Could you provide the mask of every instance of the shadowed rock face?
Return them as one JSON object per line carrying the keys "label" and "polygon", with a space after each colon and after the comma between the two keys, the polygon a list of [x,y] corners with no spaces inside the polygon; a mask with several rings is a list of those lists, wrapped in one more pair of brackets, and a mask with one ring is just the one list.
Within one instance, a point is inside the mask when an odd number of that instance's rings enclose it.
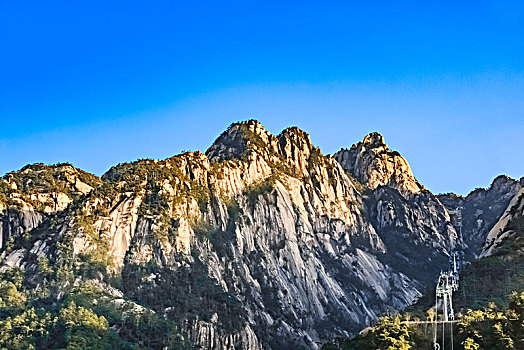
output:
{"label": "shadowed rock face", "polygon": [[[69,263],[79,272],[84,261],[104,263],[109,271],[121,276],[123,296],[175,321],[198,349],[314,349],[327,340],[353,335],[388,311],[401,309],[415,301],[433,281],[436,274],[446,264],[448,251],[468,248],[464,239],[458,235],[447,208],[415,179],[405,159],[388,148],[380,134],[374,133],[355,145],[332,156],[324,156],[318,148],[313,146],[307,133],[293,126],[274,136],[255,120],[232,124],[205,153],[189,152],[162,161],[144,160],[113,167],[83,195],[71,196],[71,203],[56,212],[29,219],[9,219],[11,229],[29,232],[30,240],[17,240],[0,255],[1,267],[22,266],[30,276],[36,272],[35,263],[38,256],[46,256],[54,264],[63,263],[72,256],[81,258]],[[10,216],[5,200],[0,202],[3,221]],[[94,278],[77,275],[77,279]]]}
{"label": "shadowed rock face", "polygon": [[[502,214],[497,222],[493,226],[489,232],[482,247],[481,257],[490,255],[497,251],[504,240],[508,241],[512,241],[516,243],[517,239],[521,239],[524,233],[524,194],[523,179],[519,182],[520,188],[510,200],[507,207]],[[518,254],[522,254],[521,245],[515,244],[520,251],[512,253]]]}
{"label": "shadowed rock face", "polygon": [[438,196],[439,200],[446,206],[450,214],[452,223],[463,238],[468,260],[478,257],[489,233],[507,208],[511,201],[523,186],[522,181],[517,181],[506,176],[501,175],[496,178],[488,189],[477,189],[473,191],[465,197],[460,196],[453,194],[444,194]]}

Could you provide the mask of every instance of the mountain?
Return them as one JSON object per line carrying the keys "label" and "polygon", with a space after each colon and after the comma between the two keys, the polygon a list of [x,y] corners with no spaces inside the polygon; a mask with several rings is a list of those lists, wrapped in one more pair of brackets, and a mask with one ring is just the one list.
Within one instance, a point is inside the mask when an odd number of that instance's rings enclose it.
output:
{"label": "mountain", "polygon": [[89,192],[101,182],[99,178],[74,167],[69,164],[59,164],[55,166],[48,166],[41,164],[33,164],[25,167],[16,173],[12,172],[4,176],[0,183],[0,208],[2,223],[0,227],[0,247],[4,247],[8,242],[9,238],[16,237],[32,230],[41,224],[44,219],[67,208],[69,204],[78,199],[83,195]]}
{"label": "mountain", "polygon": [[[1,256],[2,290],[10,296],[3,301],[6,312],[0,313],[0,341],[23,341],[38,347],[80,346],[95,339],[101,347],[139,348],[256,349],[315,349],[333,338],[351,337],[386,313],[404,309],[434,285],[435,276],[447,264],[449,252],[458,251],[467,258],[485,254],[481,243],[521,184],[508,178],[467,197],[433,195],[416,180],[406,160],[397,152],[389,149],[380,133],[371,133],[360,142],[333,155],[324,155],[311,142],[308,134],[293,126],[274,136],[255,120],[232,124],[205,152],[188,152],[163,160],[141,160],[112,167],[100,178],[65,164],[53,166],[31,165],[3,177],[0,183]],[[464,219],[461,227],[451,211],[464,206],[465,214],[478,209],[483,223],[481,229]],[[25,333],[6,331],[15,321],[23,324],[27,318],[40,327]]]}
{"label": "mountain", "polygon": [[478,255],[481,251],[489,232],[493,227],[516,194],[521,190],[524,185],[524,180],[518,181],[503,175],[501,175],[494,179],[491,185],[488,189],[484,189],[480,188],[473,191],[465,197],[460,196],[453,194],[444,194],[438,196],[439,200],[446,206],[456,229],[462,236],[467,247],[467,260],[471,260],[478,257]]}
{"label": "mountain", "polygon": [[[439,324],[438,337],[434,338],[434,324],[423,322],[435,318],[434,304],[435,292],[429,292],[405,312],[381,318],[373,327],[368,328],[353,339],[340,338],[324,345],[323,350],[338,349],[365,349],[408,348],[420,349],[433,347],[436,341],[450,348],[454,347],[466,349],[524,349],[524,258],[524,197],[523,178],[518,182],[503,176],[496,178],[488,190],[477,189],[465,198],[450,194],[439,196],[447,201],[447,205],[463,205],[457,209],[475,213],[477,225],[471,227],[465,219],[463,223],[464,232],[471,232],[475,234],[470,241],[474,243],[479,240],[478,235],[485,231],[486,221],[493,222],[493,212],[497,212],[499,216],[491,227],[478,254],[479,258],[464,266],[460,272],[460,286],[453,299],[457,323],[446,325],[445,337]],[[506,209],[499,208],[503,203],[507,204]],[[457,220],[459,227],[461,222]]]}
{"label": "mountain", "polygon": [[510,199],[503,213],[489,231],[479,254],[480,258],[474,261],[463,270],[463,287],[456,300],[460,306],[475,307],[485,307],[489,301],[493,301],[500,305],[504,305],[504,301],[509,294],[514,291],[524,291],[524,182],[521,178],[520,188]]}
{"label": "mountain", "polygon": [[390,150],[384,140],[383,136],[375,132],[367,135],[363,141],[352,146],[351,149],[342,149],[334,155],[337,161],[341,164],[344,169],[352,174],[356,180],[364,184],[371,189],[375,189],[380,186],[387,186],[397,190],[402,194],[415,194],[426,190],[416,179],[413,175],[408,163],[398,152]]}

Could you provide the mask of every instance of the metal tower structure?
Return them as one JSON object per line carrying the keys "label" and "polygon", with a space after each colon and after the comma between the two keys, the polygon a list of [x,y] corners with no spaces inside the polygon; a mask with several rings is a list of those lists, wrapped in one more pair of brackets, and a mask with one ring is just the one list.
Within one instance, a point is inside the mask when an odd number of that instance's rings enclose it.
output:
{"label": "metal tower structure", "polygon": [[458,255],[455,251],[450,255],[449,260],[450,267],[448,272],[452,275],[452,279],[451,283],[453,291],[457,291],[459,286],[459,275],[458,270],[460,266],[459,267]]}
{"label": "metal tower structure", "polygon": [[436,287],[436,299],[437,307],[439,300],[441,300],[443,316],[443,321],[447,322],[454,319],[454,315],[452,303],[452,295],[454,290],[457,290],[458,286],[458,281],[455,280],[454,275],[452,271],[440,272],[439,280]]}
{"label": "metal tower structure", "polygon": [[[445,272],[441,271],[439,277],[436,287],[435,310],[436,310],[434,340],[434,349],[444,349],[445,331],[446,322],[450,324],[451,348],[453,348],[453,330],[451,321],[454,321],[454,313],[452,299],[453,292],[458,290],[459,284],[459,277],[458,270],[459,266],[457,253],[452,253],[449,257],[449,270]],[[442,340],[441,344],[437,343],[438,321],[438,312],[439,304],[441,305],[442,313]]]}

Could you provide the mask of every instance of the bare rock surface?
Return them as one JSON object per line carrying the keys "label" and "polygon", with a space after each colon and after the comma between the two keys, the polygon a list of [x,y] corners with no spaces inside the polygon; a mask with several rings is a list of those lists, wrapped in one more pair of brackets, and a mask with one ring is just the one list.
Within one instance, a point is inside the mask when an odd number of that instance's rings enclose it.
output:
{"label": "bare rock surface", "polygon": [[383,136],[378,133],[370,133],[365,137],[363,141],[353,145],[350,149],[342,149],[334,155],[335,159],[341,164],[343,168],[351,174],[355,179],[371,189],[374,189],[380,186],[388,186],[397,189],[400,193],[405,194],[419,193],[425,189],[415,178],[407,161],[397,152],[390,149],[385,142]]}
{"label": "bare rock surface", "polygon": [[[414,302],[433,283],[437,272],[445,266],[450,251],[461,251],[472,256],[480,253],[481,242],[488,234],[487,230],[460,230],[452,209],[465,203],[491,203],[490,223],[502,205],[512,198],[520,184],[510,179],[497,179],[490,190],[463,198],[450,195],[438,197],[429,192],[416,180],[406,160],[398,153],[389,149],[380,133],[371,133],[361,142],[328,157],[312,144],[308,134],[294,126],[274,136],[255,120],[232,124],[206,152],[188,152],[163,160],[141,160],[112,167],[102,178],[92,178],[71,166],[38,167],[9,174],[1,180],[9,196],[0,199],[2,248],[0,269],[16,266],[36,275],[38,260],[45,256],[53,264],[70,265],[73,274],[92,264],[105,264],[106,272],[121,278],[121,290],[114,290],[116,306],[126,302],[175,321],[197,349],[317,349],[327,340],[355,335],[382,315],[400,310]],[[77,280],[100,278],[88,275],[76,275]],[[33,185],[43,177],[49,180],[38,186]],[[493,229],[488,238],[497,240]],[[513,213],[516,202],[505,213]]]}

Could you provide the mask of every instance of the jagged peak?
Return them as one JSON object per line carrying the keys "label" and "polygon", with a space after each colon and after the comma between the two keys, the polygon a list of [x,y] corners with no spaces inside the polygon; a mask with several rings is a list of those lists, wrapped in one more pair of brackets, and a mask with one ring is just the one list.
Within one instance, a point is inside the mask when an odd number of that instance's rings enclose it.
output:
{"label": "jagged peak", "polygon": [[265,137],[271,134],[259,121],[254,119],[232,123],[227,130],[223,132],[219,138],[223,136],[230,135],[238,133],[242,133],[245,136],[249,138],[249,136],[256,136]]}
{"label": "jagged peak", "polygon": [[189,166],[189,168],[200,167],[209,168],[209,161],[206,155],[197,149],[196,151],[187,151],[162,160],[147,158],[140,159],[130,162],[120,163],[112,167],[101,176],[102,180],[115,181],[121,181],[124,176],[131,174],[137,174],[142,177],[146,178],[146,174],[150,171],[154,172],[164,167],[170,168],[174,167],[185,168]]}
{"label": "jagged peak", "polygon": [[384,138],[379,132],[371,132],[365,136],[363,140],[352,146],[351,149],[342,149],[334,154],[335,159],[340,163],[342,167],[352,175],[357,180],[372,189],[382,186],[390,186],[405,194],[420,193],[425,188],[416,180],[406,159],[396,151],[390,150],[384,140]]}
{"label": "jagged peak", "polygon": [[499,190],[506,185],[509,184],[513,185],[517,183],[518,181],[506,175],[502,174],[496,177],[492,182],[490,187],[489,190]]}
{"label": "jagged peak", "polygon": [[247,155],[249,150],[262,150],[267,148],[270,143],[276,141],[274,136],[268,131],[264,127],[261,123],[256,120],[252,119],[246,121],[238,122],[231,124],[226,131],[222,133],[205,153],[210,161],[219,161],[233,159],[233,158],[240,159]]}
{"label": "jagged peak", "polygon": [[2,177],[3,181],[10,182],[16,180],[24,182],[29,179],[32,183],[45,182],[45,179],[51,176],[56,178],[56,180],[66,180],[70,182],[75,182],[74,178],[78,178],[87,183],[92,185],[100,182],[100,178],[95,175],[78,168],[69,163],[46,164],[42,163],[34,163],[32,164],[27,164],[19,170],[10,172],[6,174]]}
{"label": "jagged peak", "polygon": [[383,135],[377,132],[371,132],[365,136],[363,141],[362,142],[363,144],[368,145],[373,148],[379,147],[383,147],[387,148],[387,144],[385,143]]}
{"label": "jagged peak", "polygon": [[492,195],[500,195],[500,193],[508,192],[512,191],[509,189],[515,188],[522,187],[523,183],[508,176],[502,174],[494,178],[494,179],[488,188],[480,187],[476,188],[469,193],[466,197],[469,200],[480,197]]}
{"label": "jagged peak", "polygon": [[[268,131],[256,120],[249,120],[242,122],[234,123],[224,132],[219,136],[210,148],[206,151],[206,155],[211,162],[218,162],[231,159],[250,160],[260,157],[266,160],[269,164],[273,164],[283,162],[289,167],[299,172],[305,171],[307,167],[309,158],[314,148],[308,133],[295,126],[284,129],[278,136],[274,136]],[[319,151],[315,154],[322,154]]]}
{"label": "jagged peak", "polygon": [[254,119],[250,119],[248,120],[231,123],[230,127],[239,126],[246,126],[255,129],[263,129],[264,131],[264,127],[258,120]]}
{"label": "jagged peak", "polygon": [[392,151],[389,149],[387,144],[385,143],[384,136],[378,132],[370,132],[360,141],[352,145],[350,149],[342,147],[338,152],[336,152],[334,156],[339,153],[342,153],[352,151],[359,149],[360,151],[365,150],[369,150],[373,149],[382,148],[387,151],[391,151],[394,155],[401,155],[396,151]]}
{"label": "jagged peak", "polygon": [[307,139],[308,141],[310,140],[310,136],[308,133],[296,126],[291,126],[293,127],[288,127],[283,130],[277,137],[289,135],[292,136]]}
{"label": "jagged peak", "polygon": [[102,184],[102,180],[98,177],[75,167],[69,163],[63,163],[48,165],[41,163],[28,164],[18,171],[10,172],[0,179],[0,211],[6,207],[12,207],[21,210],[32,210],[36,209],[41,212],[52,213],[60,211],[66,208],[74,199],[86,194]]}
{"label": "jagged peak", "polygon": [[41,163],[36,163],[28,164],[23,167],[19,170],[11,173],[27,173],[31,172],[47,170],[56,171],[60,172],[61,171],[73,170],[74,171],[82,171],[71,164],[69,163],[46,164],[40,162]]}
{"label": "jagged peak", "polygon": [[280,141],[282,138],[286,138],[297,144],[303,144],[307,146],[310,150],[313,146],[309,134],[301,129],[295,126],[291,127],[289,127],[283,130],[277,137]]}
{"label": "jagged peak", "polygon": [[453,192],[449,192],[445,193],[440,193],[435,196],[440,199],[441,198],[445,198],[460,199],[464,199],[465,197],[459,194],[457,194]]}

